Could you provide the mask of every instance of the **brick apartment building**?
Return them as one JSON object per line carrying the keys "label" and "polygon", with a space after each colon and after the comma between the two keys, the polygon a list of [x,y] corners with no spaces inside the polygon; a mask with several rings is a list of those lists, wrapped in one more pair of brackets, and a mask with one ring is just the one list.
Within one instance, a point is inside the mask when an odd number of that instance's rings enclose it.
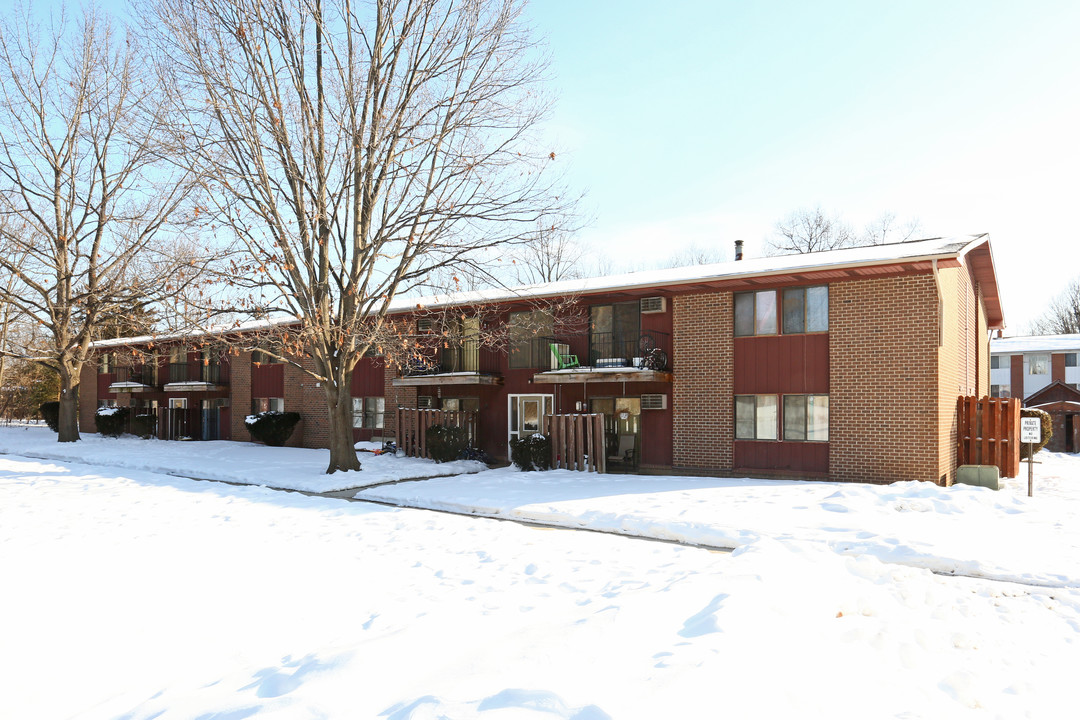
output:
{"label": "brick apartment building", "polygon": [[[949,480],[956,467],[957,396],[990,393],[990,331],[1004,326],[989,238],[980,236],[937,239],[569,281],[426,301],[425,305],[459,307],[465,330],[454,347],[435,347],[429,367],[401,372],[384,367],[379,358],[362,359],[353,376],[355,438],[393,437],[395,408],[434,407],[478,413],[478,444],[494,458],[506,459],[508,438],[539,431],[546,413],[603,412],[608,440],[609,469],[644,472],[759,473],[848,481]],[[296,367],[211,344],[200,348],[197,338],[107,340],[96,345],[103,362],[83,370],[80,418],[83,429],[93,429],[95,407],[104,404],[132,405],[160,414],[160,437],[249,440],[242,418],[252,409],[298,410],[304,419],[291,444],[325,448],[328,436],[322,390]],[[571,333],[532,315],[543,299],[568,297],[586,320],[582,329]],[[509,346],[497,350],[469,340],[470,307],[486,306],[484,323],[501,322],[508,327]],[[133,349],[156,356],[149,364],[117,367]],[[430,331],[424,318],[412,319],[418,338]],[[407,321],[417,301],[402,303],[399,316]]]}
{"label": "brick apartment building", "polygon": [[991,397],[1016,397],[1023,401],[1024,406],[1042,409],[1050,413],[1053,426],[1053,436],[1047,446],[1052,452],[1080,452],[1080,334],[1066,334],[1001,338],[991,340]]}

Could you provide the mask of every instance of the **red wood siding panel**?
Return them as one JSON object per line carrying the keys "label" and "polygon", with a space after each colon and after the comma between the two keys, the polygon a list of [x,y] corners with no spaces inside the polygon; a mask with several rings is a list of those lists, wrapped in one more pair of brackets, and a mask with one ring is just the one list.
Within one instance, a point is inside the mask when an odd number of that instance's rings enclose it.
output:
{"label": "red wood siding panel", "polygon": [[1065,354],[1059,353],[1051,354],[1051,382],[1065,382]]}
{"label": "red wood siding panel", "polygon": [[1017,354],[1011,355],[1011,365],[1010,369],[1011,381],[1011,396],[1023,400],[1026,396],[1024,389],[1023,355]]}
{"label": "red wood siding panel", "polygon": [[735,394],[767,394],[812,393],[827,394],[829,390],[829,353],[828,334],[806,334],[735,338],[734,387]]}
{"label": "red wood siding panel", "polygon": [[98,399],[111,399],[116,397],[115,393],[111,393],[108,389],[110,385],[116,381],[116,373],[97,373],[97,395]]}
{"label": "red wood siding panel", "polygon": [[284,398],[284,364],[263,364],[251,367],[251,398]]}
{"label": "red wood siding panel", "polygon": [[827,474],[829,469],[829,443],[742,441],[734,441],[734,466],[736,470],[773,470]]}
{"label": "red wood siding panel", "polygon": [[383,360],[376,358],[362,358],[357,364],[353,372],[351,382],[351,396],[356,397],[379,397],[384,395],[385,389],[385,372]]}

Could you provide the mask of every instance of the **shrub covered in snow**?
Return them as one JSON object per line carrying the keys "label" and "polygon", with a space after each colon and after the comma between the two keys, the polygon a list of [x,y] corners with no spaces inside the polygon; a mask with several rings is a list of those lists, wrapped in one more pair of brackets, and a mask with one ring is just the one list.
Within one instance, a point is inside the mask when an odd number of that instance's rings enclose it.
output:
{"label": "shrub covered in snow", "polygon": [[95,421],[99,435],[111,437],[119,437],[125,430],[130,410],[126,407],[104,407],[98,409],[95,416]]}
{"label": "shrub covered in snow", "polygon": [[54,432],[59,432],[59,401],[49,401],[41,404],[39,408],[40,413],[47,426]]}
{"label": "shrub covered in snow", "polygon": [[456,461],[468,447],[469,443],[468,433],[466,428],[445,425],[432,425],[426,430],[425,441],[429,457],[437,463]]}
{"label": "shrub covered in snow", "polygon": [[290,437],[301,418],[300,414],[295,412],[266,411],[246,416],[245,424],[253,439],[269,446],[282,447]]}
{"label": "shrub covered in snow", "polygon": [[[1046,411],[1034,408],[1021,408],[1021,417],[1036,417],[1040,419],[1042,442],[1032,447],[1033,454],[1037,453],[1045,447],[1051,439],[1053,434],[1053,425],[1051,417]],[[1025,460],[1029,457],[1028,452],[1028,443],[1021,443],[1020,448],[1020,459]]]}
{"label": "shrub covered in snow", "polygon": [[551,469],[551,441],[547,436],[539,433],[510,440],[511,461],[523,471],[544,470]]}

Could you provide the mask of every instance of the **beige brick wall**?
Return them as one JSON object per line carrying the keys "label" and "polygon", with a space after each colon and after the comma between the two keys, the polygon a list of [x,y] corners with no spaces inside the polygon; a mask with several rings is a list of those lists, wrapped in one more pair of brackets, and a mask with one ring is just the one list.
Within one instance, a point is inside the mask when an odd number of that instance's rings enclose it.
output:
{"label": "beige brick wall", "polygon": [[900,480],[936,480],[939,476],[938,429],[938,296],[932,274],[903,277],[849,281],[830,284],[830,476],[832,480],[890,482]]}
{"label": "beige brick wall", "polygon": [[238,354],[230,356],[230,415],[231,437],[232,441],[250,442],[251,438],[244,421],[245,417],[251,412],[251,351],[243,351]]}
{"label": "beige brick wall", "polygon": [[733,462],[733,324],[732,295],[728,292],[673,297],[673,467],[692,469],[730,470]]}

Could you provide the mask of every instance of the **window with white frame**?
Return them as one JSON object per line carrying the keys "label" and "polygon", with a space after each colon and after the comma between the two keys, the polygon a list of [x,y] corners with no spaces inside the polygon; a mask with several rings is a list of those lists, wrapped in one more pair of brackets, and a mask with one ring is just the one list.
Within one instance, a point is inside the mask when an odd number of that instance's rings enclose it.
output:
{"label": "window with white frame", "polygon": [[990,387],[990,396],[997,398],[1006,398],[1011,397],[1011,385],[1007,384],[1000,384],[996,385],[992,384]]}
{"label": "window with white frame", "polygon": [[815,333],[828,331],[828,285],[737,293],[734,297],[734,334],[739,337],[762,335]]}
{"label": "window with white frame", "polygon": [[776,395],[736,395],[735,400],[736,430],[735,438],[741,440],[778,440],[778,401]]}
{"label": "window with white frame", "polygon": [[1002,363],[1003,357],[998,355],[992,355],[990,359],[990,369],[1000,369],[1006,366],[1006,364]]}
{"label": "window with white frame", "polygon": [[1066,353],[1064,357],[1064,367],[1077,367],[1077,353]]}
{"label": "window with white frame", "polygon": [[267,412],[284,412],[284,398],[253,398],[251,405],[252,413]]}
{"label": "window with white frame", "polygon": [[1048,354],[1034,354],[1028,356],[1029,371],[1028,372],[1029,375],[1044,375],[1049,374],[1049,367],[1050,359]]}
{"label": "window with white frame", "polygon": [[828,290],[827,286],[787,288],[783,292],[783,302],[782,313],[784,334],[792,334],[814,332],[823,332],[828,330]]}
{"label": "window with white frame", "polygon": [[385,408],[385,397],[353,397],[352,402],[352,426],[356,428],[379,429],[384,428]]}

